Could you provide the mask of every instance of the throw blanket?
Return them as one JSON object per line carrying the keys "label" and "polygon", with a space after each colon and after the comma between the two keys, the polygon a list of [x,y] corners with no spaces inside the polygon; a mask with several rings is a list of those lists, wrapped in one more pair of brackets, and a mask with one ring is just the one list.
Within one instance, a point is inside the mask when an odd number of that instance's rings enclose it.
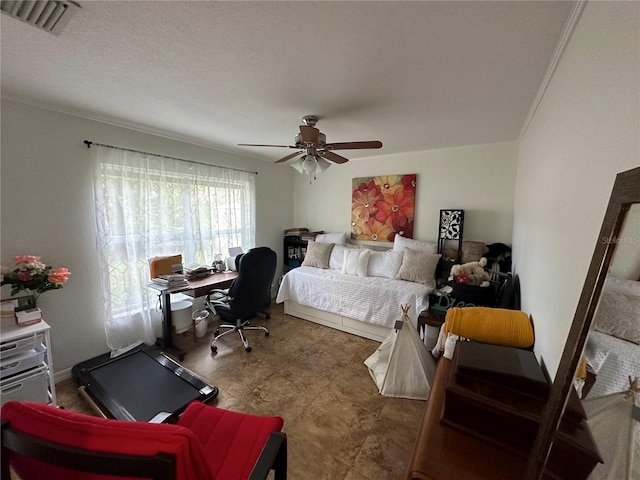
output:
{"label": "throw blanket", "polygon": [[451,358],[453,353],[452,349],[456,343],[450,341],[447,346],[447,339],[450,334],[484,343],[522,348],[527,348],[532,346],[534,342],[534,336],[533,327],[528,315],[524,312],[516,310],[482,307],[467,307],[465,308],[452,308],[447,311],[445,322],[441,328],[436,345],[432,352],[434,356],[439,357],[441,352],[445,352],[445,358]]}
{"label": "throw blanket", "polygon": [[422,284],[407,281],[375,277],[365,277],[343,274],[340,271],[303,266],[291,270],[283,277],[276,300],[278,304],[290,299],[300,304],[365,322],[386,327],[393,328],[395,321],[401,319],[400,305],[410,304],[408,315],[415,328],[418,314],[428,307],[428,295],[433,289]]}

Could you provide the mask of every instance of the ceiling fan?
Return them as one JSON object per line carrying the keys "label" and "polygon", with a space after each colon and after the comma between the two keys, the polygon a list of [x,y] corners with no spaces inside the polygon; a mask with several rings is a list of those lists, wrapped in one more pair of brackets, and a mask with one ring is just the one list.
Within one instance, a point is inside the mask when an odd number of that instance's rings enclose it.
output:
{"label": "ceiling fan", "polygon": [[297,151],[278,160],[274,163],[282,163],[300,156],[291,166],[302,173],[315,174],[325,170],[331,165],[327,160],[339,164],[346,163],[348,159],[335,153],[334,150],[360,149],[376,149],[382,147],[382,143],[378,141],[371,141],[326,143],[326,136],[318,130],[315,126],[319,118],[313,115],[307,115],[302,118],[303,125],[298,126],[300,131],[294,138],[295,145],[273,145],[251,144],[239,144],[239,146],[268,147],[274,147],[296,149]]}

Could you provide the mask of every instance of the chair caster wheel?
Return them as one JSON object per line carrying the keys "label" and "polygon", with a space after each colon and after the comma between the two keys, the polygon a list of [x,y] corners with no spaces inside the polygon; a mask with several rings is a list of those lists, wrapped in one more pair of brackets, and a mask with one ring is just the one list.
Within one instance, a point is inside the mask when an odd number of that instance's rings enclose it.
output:
{"label": "chair caster wheel", "polygon": [[265,315],[265,319],[269,320],[271,317],[271,316],[269,313]]}
{"label": "chair caster wheel", "polygon": [[214,336],[218,336],[219,334],[219,330],[217,327],[214,332]]}
{"label": "chair caster wheel", "polygon": [[215,345],[211,345],[211,352],[215,354],[216,352],[217,354],[217,347]]}
{"label": "chair caster wheel", "polygon": [[265,332],[265,337],[268,337],[269,336],[269,332]]}
{"label": "chair caster wheel", "polygon": [[252,348],[250,346],[245,348],[246,352],[251,352]]}

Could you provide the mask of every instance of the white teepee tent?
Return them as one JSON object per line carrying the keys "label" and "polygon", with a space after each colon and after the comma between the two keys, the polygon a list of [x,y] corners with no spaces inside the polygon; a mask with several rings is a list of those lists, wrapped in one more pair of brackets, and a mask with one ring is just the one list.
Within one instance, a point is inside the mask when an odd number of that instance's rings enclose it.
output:
{"label": "white teepee tent", "polygon": [[417,331],[412,325],[407,314],[409,305],[401,306],[403,313],[402,320],[396,324],[399,328],[392,330],[374,353],[364,361],[380,392],[384,396],[426,400],[430,391],[430,386],[435,373],[435,361],[426,348],[419,336]]}
{"label": "white teepee tent", "polygon": [[591,480],[625,480],[640,479],[640,423],[636,412],[640,410],[634,403],[634,399],[637,395],[634,391],[634,382],[632,382],[631,389],[624,392],[616,393],[590,399],[582,400],[591,432],[597,444],[604,462],[596,466],[589,478]]}

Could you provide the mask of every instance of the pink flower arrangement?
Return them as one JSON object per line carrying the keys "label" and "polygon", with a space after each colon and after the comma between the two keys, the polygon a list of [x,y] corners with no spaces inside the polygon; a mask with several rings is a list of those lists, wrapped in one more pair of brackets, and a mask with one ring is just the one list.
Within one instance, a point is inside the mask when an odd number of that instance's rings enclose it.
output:
{"label": "pink flower arrangement", "polygon": [[62,288],[63,284],[67,282],[71,272],[66,267],[61,267],[54,269],[41,261],[41,257],[30,255],[19,255],[14,257],[15,265],[14,269],[2,267],[2,272],[0,285],[10,284],[12,286],[11,295],[14,296],[21,292],[31,297],[33,305],[41,294],[47,291]]}

